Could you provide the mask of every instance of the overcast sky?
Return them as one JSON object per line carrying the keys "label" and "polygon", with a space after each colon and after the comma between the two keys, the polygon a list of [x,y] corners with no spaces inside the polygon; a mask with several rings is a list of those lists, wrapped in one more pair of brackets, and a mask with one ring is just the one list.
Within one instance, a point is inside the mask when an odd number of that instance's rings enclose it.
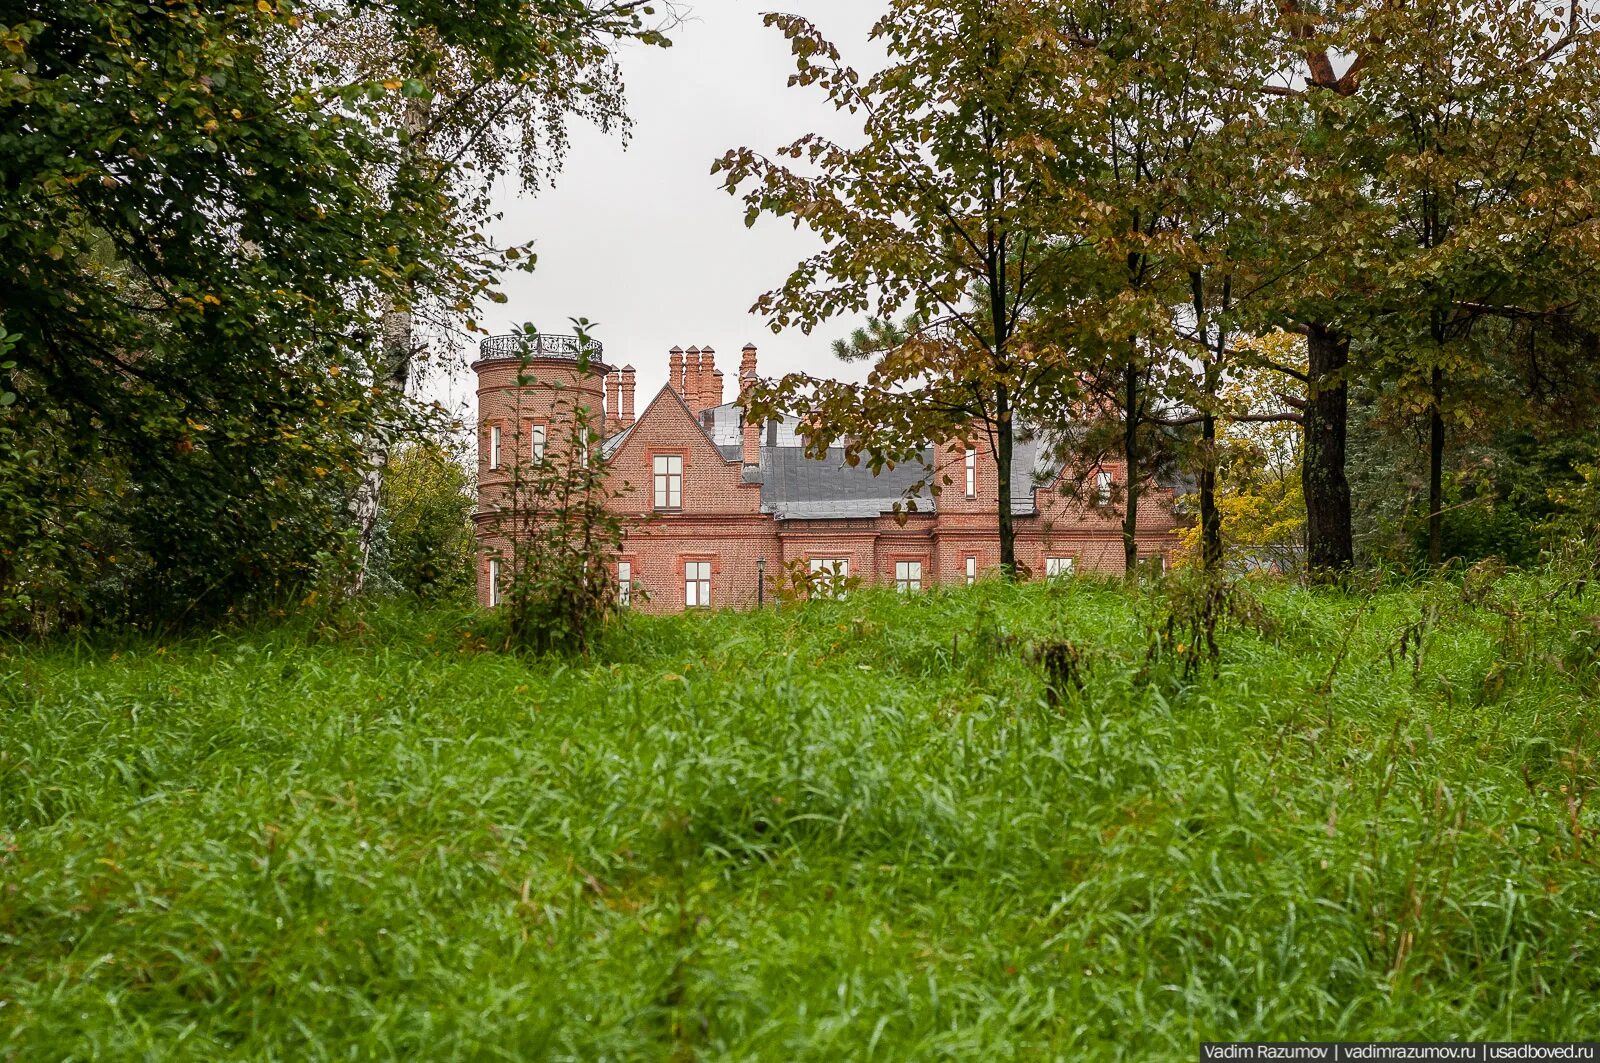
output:
{"label": "overcast sky", "polygon": [[[566,166],[554,185],[532,198],[505,187],[495,206],[505,215],[490,231],[503,244],[534,239],[539,262],[535,273],[508,273],[503,288],[509,300],[482,313],[481,323],[495,333],[529,321],[545,332],[570,332],[569,317],[590,318],[609,364],[637,368],[639,409],[665,383],[667,353],[672,346],[714,346],[729,400],[734,396],[740,349],[748,342],[757,344],[762,375],[802,370],[859,380],[863,367],[839,363],[829,352],[829,343],[859,322],[841,318],[807,337],[796,329],[774,335],[749,309],[760,294],[781,284],[797,261],[818,248],[816,238],[780,219],[765,218],[747,230],[741,202],[724,191],[710,164],[730,148],[746,146],[766,153],[810,131],[850,141],[859,137],[859,122],[833,112],[818,90],[786,87],[795,63],[780,32],[762,26],[762,12],[776,8],[810,17],[858,69],[875,69],[884,53],[866,38],[883,5],[871,0],[688,0],[686,22],[673,32],[671,48],[628,47],[621,56],[633,131],[628,145],[585,126],[575,127]],[[469,372],[427,382],[424,392],[469,417],[474,414]]]}

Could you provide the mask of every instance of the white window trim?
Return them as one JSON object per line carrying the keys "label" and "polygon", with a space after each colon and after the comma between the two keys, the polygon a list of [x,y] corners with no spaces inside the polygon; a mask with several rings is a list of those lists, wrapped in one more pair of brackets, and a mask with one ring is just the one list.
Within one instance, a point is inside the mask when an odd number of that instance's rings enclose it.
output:
{"label": "white window trim", "polygon": [[500,578],[501,561],[497,558],[490,558],[488,566],[488,603],[491,608],[498,607],[501,601]]}
{"label": "white window trim", "polygon": [[685,593],[685,608],[709,608],[711,603],[712,565],[710,561],[686,561],[684,567]]}
{"label": "white window trim", "polygon": [[1075,557],[1069,556],[1050,556],[1045,559],[1045,573],[1047,579],[1069,577],[1075,574]]}
{"label": "white window trim", "polygon": [[491,426],[488,459],[488,469],[493,470],[499,470],[500,464],[501,430],[498,425]]}
{"label": "white window trim", "polygon": [[[653,491],[652,500],[654,510],[676,510],[682,507],[683,455],[671,454],[656,454],[652,461]],[[677,471],[673,471],[675,462]]]}
{"label": "white window trim", "polygon": [[546,425],[536,424],[530,427],[531,442],[530,447],[530,454],[533,462],[543,462],[545,455],[547,438]]}
{"label": "white window trim", "polygon": [[965,453],[965,497],[971,499],[976,497],[976,482],[977,452],[975,448],[968,448]]}
{"label": "white window trim", "polygon": [[822,584],[821,594],[828,597],[840,597],[844,593],[838,584],[849,578],[849,558],[819,558],[809,560],[808,565],[809,572],[814,576],[820,573],[826,574]]}
{"label": "white window trim", "polygon": [[965,559],[965,578],[967,586],[971,586],[975,583],[977,574],[977,557],[969,554]]}
{"label": "white window trim", "polygon": [[895,582],[897,591],[904,593],[916,593],[922,591],[923,565],[920,560],[895,561]]}
{"label": "white window trim", "polygon": [[625,608],[631,606],[632,572],[632,562],[624,560],[617,563],[618,599],[619,605]]}

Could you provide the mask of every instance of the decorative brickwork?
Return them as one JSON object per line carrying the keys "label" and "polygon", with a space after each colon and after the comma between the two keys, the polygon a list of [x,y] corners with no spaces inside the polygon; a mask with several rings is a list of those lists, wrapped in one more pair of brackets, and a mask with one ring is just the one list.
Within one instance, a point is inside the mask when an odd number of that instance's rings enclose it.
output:
{"label": "decorative brickwork", "polygon": [[[740,402],[724,407],[713,349],[674,347],[669,355],[669,382],[634,420],[634,369],[612,370],[595,358],[583,374],[571,359],[539,358],[527,364],[531,383],[518,387],[518,360],[487,356],[478,362],[480,601],[489,602],[489,552],[507,545],[494,539],[491,511],[503,496],[509,461],[532,460],[532,428],[542,427],[550,444],[567,436],[561,422],[576,402],[603,418],[608,479],[620,490],[615,505],[628,524],[620,561],[629,562],[633,584],[632,607],[676,612],[708,590],[710,607],[749,607],[770,594],[783,568],[797,562],[846,560],[850,576],[869,584],[895,585],[896,571],[919,572],[922,587],[967,581],[969,569],[979,578],[992,573],[1000,561],[995,515],[1000,487],[993,459],[980,445],[973,461],[972,494],[967,494],[968,453],[962,444],[936,447],[929,457],[943,489],[935,504],[923,499],[918,512],[897,516],[871,495],[897,492],[851,482],[853,501],[834,507],[813,497],[796,506],[773,469],[779,459],[795,465],[793,425],[744,423]],[[1050,569],[1121,573],[1124,555],[1118,509],[1095,502],[1095,473],[1109,473],[1115,485],[1126,479],[1121,465],[1107,464],[1080,476],[1089,489],[1069,498],[1056,483],[1033,487],[1025,469],[1013,477],[1019,565],[1040,578]],[[1140,556],[1168,556],[1177,543],[1171,489],[1147,487],[1139,532]],[[741,351],[740,397],[755,379],[757,350],[750,344]],[[488,469],[489,432],[501,427],[501,468]],[[676,493],[655,490],[657,473],[677,476]],[[872,477],[864,468],[820,470],[834,476]]]}

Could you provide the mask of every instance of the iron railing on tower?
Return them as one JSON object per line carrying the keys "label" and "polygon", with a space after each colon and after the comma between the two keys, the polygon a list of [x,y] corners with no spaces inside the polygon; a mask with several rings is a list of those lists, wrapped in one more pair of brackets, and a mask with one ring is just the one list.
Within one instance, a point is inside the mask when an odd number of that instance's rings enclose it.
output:
{"label": "iron railing on tower", "polygon": [[605,371],[602,364],[603,346],[598,340],[581,340],[578,336],[539,333],[535,334],[506,334],[487,337],[480,343],[480,361],[550,359],[577,362],[581,356],[598,370]]}

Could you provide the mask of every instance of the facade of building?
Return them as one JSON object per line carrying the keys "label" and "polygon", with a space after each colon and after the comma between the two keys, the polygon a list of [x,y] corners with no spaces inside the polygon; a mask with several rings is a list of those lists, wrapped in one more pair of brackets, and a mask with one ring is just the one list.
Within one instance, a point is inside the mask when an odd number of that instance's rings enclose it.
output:
{"label": "facade of building", "polygon": [[[668,382],[635,417],[634,368],[606,366],[597,344],[582,351],[571,337],[490,338],[473,367],[478,377],[480,600],[490,605],[504,542],[497,540],[496,506],[502,506],[515,462],[542,460],[553,439],[570,437],[571,411],[583,407],[616,497],[610,505],[625,519],[626,536],[615,565],[631,604],[654,611],[751,606],[768,596],[785,570],[834,573],[866,584],[893,584],[906,591],[980,579],[998,568],[998,477],[989,453],[956,445],[927,448],[924,460],[874,475],[865,465],[848,466],[839,448],[820,459],[807,457],[793,419],[748,422],[739,399],[724,403],[724,382],[713,348],[671,349]],[[1121,573],[1124,561],[1120,513],[1111,503],[1125,472],[1116,463],[1079,471],[1050,466],[1040,441],[1025,438],[1017,443],[1012,482],[1017,560],[1033,576],[1056,576],[1086,570]],[[1177,543],[1171,488],[1150,486],[1143,498],[1139,534],[1141,560],[1164,565]],[[945,484],[936,499],[922,490],[913,513],[895,510],[930,472]],[[740,352],[739,394],[756,379],[757,349],[749,344]],[[1069,478],[1088,490],[1062,491]]]}

